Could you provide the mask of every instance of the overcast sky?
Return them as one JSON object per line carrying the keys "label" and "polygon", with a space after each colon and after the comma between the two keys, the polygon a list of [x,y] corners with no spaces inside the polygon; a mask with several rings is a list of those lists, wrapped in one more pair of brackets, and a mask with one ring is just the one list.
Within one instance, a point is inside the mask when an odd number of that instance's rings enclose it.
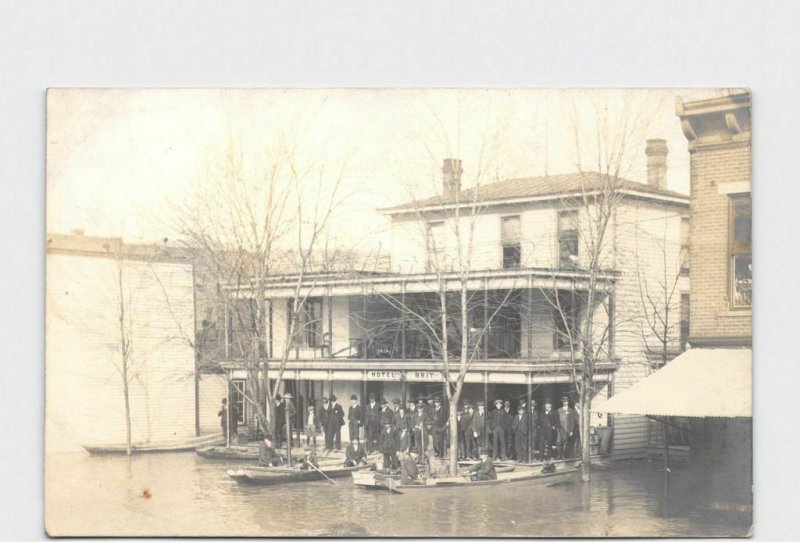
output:
{"label": "overcast sky", "polygon": [[[664,138],[669,146],[667,188],[689,193],[689,154],[675,111],[675,97],[697,97],[714,91],[686,90],[567,91],[545,90],[178,90],[51,90],[48,95],[47,153],[47,228],[51,233],[82,229],[89,235],[123,235],[127,241],[156,241],[174,234],[165,225],[175,202],[185,198],[209,176],[209,166],[236,140],[257,168],[259,150],[279,142],[292,141],[306,160],[333,170],[344,164],[344,186],[349,197],[334,223],[344,237],[360,236],[366,245],[384,241],[386,220],[374,209],[404,202],[411,192],[419,198],[430,194],[439,181],[442,158],[453,156],[463,160],[465,186],[475,182],[478,169],[483,171],[482,182],[516,176],[530,176],[576,170],[576,139],[581,141],[583,169],[591,167],[598,115],[607,119],[612,131],[617,129],[621,118],[638,119],[626,178],[645,182],[644,139]],[[572,119],[578,119],[578,137]]]}

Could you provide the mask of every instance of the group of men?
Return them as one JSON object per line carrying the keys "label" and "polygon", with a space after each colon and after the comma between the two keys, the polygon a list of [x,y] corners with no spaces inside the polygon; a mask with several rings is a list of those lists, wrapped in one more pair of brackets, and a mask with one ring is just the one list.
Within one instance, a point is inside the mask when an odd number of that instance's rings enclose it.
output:
{"label": "group of men", "polygon": [[562,409],[554,410],[549,399],[545,401],[542,409],[538,409],[536,401],[532,400],[528,409],[525,400],[520,400],[515,411],[511,407],[511,401],[496,398],[493,410],[487,414],[484,410],[483,401],[474,406],[468,403],[464,405],[464,409],[457,412],[458,434],[458,455],[459,459],[476,458],[481,447],[491,448],[495,459],[525,461],[529,458],[542,460],[571,458],[579,454],[580,444],[580,432],[579,415],[575,406],[570,404],[569,398],[565,396],[562,400]]}
{"label": "group of men", "polygon": [[[435,457],[446,457],[449,441],[449,424],[448,405],[438,396],[406,401],[380,399],[370,392],[367,404],[361,405],[356,394],[351,395],[347,418],[335,395],[324,398],[319,413],[313,404],[309,406],[304,425],[307,446],[316,446],[317,426],[323,430],[326,451],[341,450],[341,428],[347,423],[351,442],[358,440],[366,454],[384,453],[384,462],[394,467],[398,465],[397,454],[413,451],[422,455],[431,448]],[[518,402],[514,410],[509,400],[496,399],[488,412],[483,402],[466,403],[457,411],[458,452],[458,459],[478,459],[480,449],[488,450],[496,460],[527,461],[529,457],[536,460],[565,459],[576,457],[581,450],[579,413],[567,396],[561,399],[561,408],[555,409],[548,398],[541,409],[533,399],[529,408],[524,399]],[[290,409],[289,420],[293,419],[293,403],[278,396],[275,407],[276,430],[275,445],[281,446],[285,433],[286,409]],[[225,432],[229,416],[224,401],[220,414]]]}

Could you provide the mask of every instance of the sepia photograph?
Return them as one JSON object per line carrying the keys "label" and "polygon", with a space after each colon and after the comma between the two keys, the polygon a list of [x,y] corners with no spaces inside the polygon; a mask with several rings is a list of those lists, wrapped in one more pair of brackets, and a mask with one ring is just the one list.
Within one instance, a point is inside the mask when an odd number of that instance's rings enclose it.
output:
{"label": "sepia photograph", "polygon": [[750,88],[511,88],[49,88],[46,98],[44,521],[48,536],[387,537],[747,537],[753,533],[753,276]]}

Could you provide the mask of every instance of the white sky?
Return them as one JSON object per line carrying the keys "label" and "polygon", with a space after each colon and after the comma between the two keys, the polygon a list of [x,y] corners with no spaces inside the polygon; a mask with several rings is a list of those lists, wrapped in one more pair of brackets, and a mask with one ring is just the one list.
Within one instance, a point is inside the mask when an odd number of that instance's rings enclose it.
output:
{"label": "white sky", "polygon": [[344,188],[350,196],[337,215],[336,227],[343,237],[372,246],[385,238],[386,220],[374,210],[409,200],[409,190],[419,197],[427,196],[439,182],[442,157],[456,156],[463,160],[465,186],[473,182],[480,163],[489,179],[574,171],[576,154],[572,118],[578,118],[581,147],[588,148],[596,131],[597,111],[605,111],[613,132],[624,113],[642,114],[645,121],[630,146],[632,158],[627,178],[645,182],[644,139],[658,137],[668,140],[668,189],[689,193],[689,153],[675,113],[675,96],[695,97],[715,91],[683,90],[263,90],[251,89],[203,90],[59,90],[48,92],[47,161],[47,231],[56,232],[84,229],[87,235],[123,235],[127,241],[155,241],[173,235],[165,225],[172,206],[205,181],[209,167],[234,140],[244,148],[254,165],[257,151],[280,140],[297,144],[305,160],[334,169],[346,161]]}

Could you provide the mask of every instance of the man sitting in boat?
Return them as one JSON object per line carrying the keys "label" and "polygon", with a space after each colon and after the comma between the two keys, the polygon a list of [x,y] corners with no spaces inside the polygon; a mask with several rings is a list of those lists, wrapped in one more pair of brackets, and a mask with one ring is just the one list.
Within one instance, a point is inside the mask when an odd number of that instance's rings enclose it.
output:
{"label": "man sitting in boat", "polygon": [[319,465],[317,458],[316,450],[315,446],[310,448],[306,447],[304,456],[302,464],[300,467],[301,470],[314,470],[318,469]]}
{"label": "man sitting in boat", "polygon": [[413,450],[406,454],[405,453],[401,466],[401,485],[410,485],[419,483],[419,474],[417,464],[417,452]]}
{"label": "man sitting in boat", "polygon": [[361,444],[359,438],[353,438],[346,449],[345,467],[354,467],[358,465],[363,465],[367,464],[367,456],[365,448]]}
{"label": "man sitting in boat", "polygon": [[266,436],[260,446],[259,451],[259,466],[277,466],[282,464],[282,460],[273,447],[271,437]]}
{"label": "man sitting in boat", "polygon": [[496,480],[497,476],[495,466],[491,458],[485,450],[481,450],[479,455],[480,461],[468,469],[468,473],[470,474],[470,480],[477,481]]}

